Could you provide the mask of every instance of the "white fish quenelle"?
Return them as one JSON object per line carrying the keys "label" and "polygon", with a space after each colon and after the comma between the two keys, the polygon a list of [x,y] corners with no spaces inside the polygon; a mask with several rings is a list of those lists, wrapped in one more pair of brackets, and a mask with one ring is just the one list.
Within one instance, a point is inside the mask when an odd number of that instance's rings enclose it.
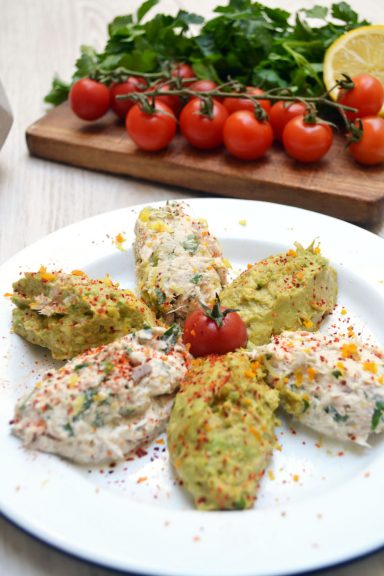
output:
{"label": "white fish quenelle", "polygon": [[267,382],[279,390],[283,408],[303,423],[317,431],[339,440],[349,440],[367,447],[370,434],[384,432],[384,353],[379,349],[353,338],[344,338],[330,334],[302,332],[285,332],[273,338],[269,344],[255,348],[252,355],[261,359],[267,371]]}
{"label": "white fish quenelle", "polygon": [[227,264],[222,256],[221,249],[217,239],[210,234],[206,221],[202,219],[194,219],[185,212],[182,204],[178,202],[171,202],[159,208],[145,208],[140,212],[135,227],[136,238],[134,246],[138,292],[149,307],[164,321],[168,324],[175,322],[183,323],[187,315],[201,303],[209,305],[227,283]]}
{"label": "white fish quenelle", "polygon": [[152,328],[128,335],[110,344],[92,349],[74,358],[59,369],[47,373],[31,392],[17,403],[14,420],[12,424],[12,432],[21,439],[26,447],[57,454],[79,463],[94,464],[122,459],[129,453],[164,430],[170,414],[174,395],[187,370],[188,353],[181,344],[175,343],[176,334],[174,329]]}

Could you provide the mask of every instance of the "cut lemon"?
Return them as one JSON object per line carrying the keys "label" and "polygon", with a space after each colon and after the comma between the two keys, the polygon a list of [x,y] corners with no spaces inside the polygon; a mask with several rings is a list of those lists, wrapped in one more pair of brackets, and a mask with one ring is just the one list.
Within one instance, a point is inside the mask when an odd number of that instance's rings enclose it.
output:
{"label": "cut lemon", "polygon": [[[337,80],[341,79],[343,72],[351,77],[364,73],[373,75],[377,78],[384,84],[384,25],[371,25],[361,27],[350,31],[341,36],[330,46],[326,52],[324,60],[324,82],[327,90],[331,90],[335,84]],[[331,93],[333,100],[337,98],[338,89],[334,89]],[[384,105],[380,114],[384,116]]]}

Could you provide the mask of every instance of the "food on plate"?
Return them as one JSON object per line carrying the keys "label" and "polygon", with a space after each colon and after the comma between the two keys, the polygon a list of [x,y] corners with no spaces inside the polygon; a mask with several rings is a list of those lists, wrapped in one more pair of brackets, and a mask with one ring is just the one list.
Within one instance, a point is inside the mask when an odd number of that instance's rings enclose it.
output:
{"label": "food on plate", "polygon": [[324,70],[324,83],[332,98],[337,99],[339,92],[339,88],[335,87],[336,81],[342,79],[344,74],[346,74],[352,77],[362,74],[371,74],[377,78],[384,86],[384,25],[372,25],[368,26],[364,26],[348,31],[335,40],[329,47],[325,54],[323,70]]}
{"label": "food on plate", "polygon": [[252,363],[243,352],[236,352],[221,356],[210,356],[193,360],[176,398],[167,429],[169,450],[172,463],[185,488],[192,495],[197,507],[202,510],[231,509],[244,509],[253,506],[260,479],[270,459],[275,443],[274,427],[276,423],[274,413],[278,405],[278,392],[265,385],[258,361]]}
{"label": "food on plate", "polygon": [[12,426],[12,432],[21,439],[26,447],[56,454],[81,464],[92,464],[119,460],[143,443],[151,439],[164,429],[172,406],[174,394],[187,370],[188,354],[181,344],[175,343],[176,337],[174,327],[168,329],[157,327],[127,335],[110,344],[87,351],[66,363],[62,368],[48,372],[29,394],[18,401]]}
{"label": "food on plate", "polygon": [[279,391],[282,406],[286,411],[311,428],[339,440],[349,440],[366,447],[370,434],[384,432],[384,352],[355,338],[344,338],[330,334],[302,332],[285,332],[273,338],[271,343],[255,349],[252,354],[262,361],[267,371],[267,382]]}
{"label": "food on plate", "polygon": [[201,303],[208,305],[227,283],[227,264],[223,259],[220,246],[217,240],[209,231],[206,221],[202,219],[194,219],[185,212],[181,202],[172,202],[160,207],[147,207],[140,212],[135,227],[136,236],[134,246],[138,292],[151,309],[155,311],[157,316],[169,324],[176,322],[182,323],[188,315]]}
{"label": "food on plate", "polygon": [[246,324],[235,310],[224,308],[220,305],[220,300],[217,294],[215,302],[212,308],[202,306],[193,311],[186,319],[183,332],[183,343],[187,345],[189,351],[194,357],[205,356],[211,354],[224,354],[246,346],[248,340]]}
{"label": "food on plate", "polygon": [[149,308],[130,291],[121,289],[107,277],[100,280],[91,279],[83,272],[75,270],[70,274],[59,272],[49,272],[42,266],[38,272],[27,272],[24,277],[14,283],[12,300],[16,307],[13,311],[13,330],[31,343],[48,348],[55,359],[65,359],[70,358],[89,348],[108,343],[126,334],[147,326],[156,325],[156,320]]}
{"label": "food on plate", "polygon": [[319,248],[313,243],[306,249],[296,242],[296,249],[269,257],[248,268],[220,293],[221,305],[236,309],[247,325],[249,343],[256,345],[268,343],[272,335],[287,330],[300,330],[304,328],[313,331],[318,329],[324,317],[332,311],[337,299],[337,273],[329,264],[328,260],[320,254]]}

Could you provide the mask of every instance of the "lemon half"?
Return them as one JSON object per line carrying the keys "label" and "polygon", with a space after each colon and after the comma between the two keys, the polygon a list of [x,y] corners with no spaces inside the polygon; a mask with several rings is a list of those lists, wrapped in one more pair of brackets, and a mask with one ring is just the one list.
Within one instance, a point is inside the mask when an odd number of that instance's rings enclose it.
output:
{"label": "lemon half", "polygon": [[[370,74],[380,80],[384,86],[384,25],[372,25],[361,27],[350,31],[341,36],[334,42],[331,45],[326,52],[324,60],[324,83],[328,91],[332,89],[338,79],[342,78],[342,74],[344,73],[352,77],[362,73]],[[338,90],[336,87],[330,94],[333,99],[337,98]],[[380,114],[384,116],[384,105]]]}

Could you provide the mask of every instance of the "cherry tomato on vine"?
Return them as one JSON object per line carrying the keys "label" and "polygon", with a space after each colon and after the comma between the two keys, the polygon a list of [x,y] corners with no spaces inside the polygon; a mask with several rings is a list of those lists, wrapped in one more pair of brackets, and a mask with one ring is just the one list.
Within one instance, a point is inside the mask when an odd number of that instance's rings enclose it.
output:
{"label": "cherry tomato on vine", "polygon": [[[349,151],[355,160],[360,163],[366,165],[375,165],[384,162],[384,119],[377,116],[373,116],[369,117],[365,117],[361,119],[362,134],[360,140],[356,142],[352,142],[348,147]],[[358,122],[355,123],[358,127]]]}
{"label": "cherry tomato on vine", "polygon": [[[195,78],[196,76],[193,69],[189,64],[183,63],[178,63],[173,67],[172,72],[172,76],[174,77],[178,77],[184,80],[188,80],[190,78]],[[188,85],[187,81],[184,85]]]}
{"label": "cherry tomato on vine", "polygon": [[252,160],[257,159],[263,156],[271,146],[273,141],[273,131],[269,122],[262,120],[258,120],[253,112],[246,110],[240,110],[230,115],[224,124],[223,135],[224,144],[229,153],[238,158],[246,160]]}
{"label": "cherry tomato on vine", "polygon": [[305,114],[306,110],[306,106],[303,102],[277,101],[271,108],[269,115],[269,121],[272,127],[274,133],[274,137],[278,140],[281,140],[284,128],[289,121],[296,116]]}
{"label": "cherry tomato on vine", "polygon": [[303,115],[295,117],[288,122],[284,129],[282,138],[284,147],[287,153],[293,158],[301,162],[307,163],[319,161],[329,150],[333,141],[333,133],[330,126],[320,121],[314,122],[305,122]]}
{"label": "cherry tomato on vine", "polygon": [[202,100],[198,98],[192,98],[186,105],[181,112],[179,121],[181,132],[190,144],[201,149],[212,149],[221,145],[223,141],[223,127],[228,115],[226,108],[220,103],[212,99],[212,110],[210,115],[205,114],[203,110],[204,105]]}
{"label": "cherry tomato on vine", "polygon": [[189,350],[192,355],[196,357],[212,354],[224,354],[246,346],[248,338],[246,324],[235,310],[222,308],[218,296],[212,309],[205,307],[194,310],[187,318],[184,325],[183,340],[184,344],[189,345]]}
{"label": "cherry tomato on vine", "polygon": [[380,80],[368,74],[361,74],[352,78],[354,87],[350,89],[341,89],[338,98],[339,103],[355,108],[357,108],[358,112],[345,111],[347,118],[351,120],[368,116],[376,116],[380,111],[384,102],[384,88]]}
{"label": "cherry tomato on vine", "polygon": [[[160,95],[156,97],[156,101],[161,102],[170,107],[174,114],[178,116],[181,106],[181,101],[179,96],[173,95]],[[165,84],[157,88],[158,90],[166,92],[167,91],[174,90],[174,87],[172,87],[168,84]],[[152,91],[152,87],[151,89],[148,91]]]}
{"label": "cherry tomato on vine", "polygon": [[[246,110],[253,111],[255,107],[253,102],[246,98],[238,98],[228,97],[224,99],[223,103],[230,115],[231,113],[241,110]],[[259,88],[255,87],[246,87],[246,93],[250,95],[260,96],[264,94],[264,91]],[[259,103],[268,115],[271,108],[271,104],[269,100],[258,100]]]}
{"label": "cherry tomato on vine", "polygon": [[130,137],[140,149],[148,151],[157,151],[166,147],[171,141],[175,135],[177,127],[177,120],[171,109],[163,103],[155,101],[155,110],[151,113],[145,112],[137,103],[132,107],[128,113],[126,119],[126,128]]}
{"label": "cherry tomato on vine", "polygon": [[214,81],[207,79],[202,79],[200,80],[194,81],[193,83],[188,86],[188,89],[200,92],[208,92],[217,89],[218,85]]}
{"label": "cherry tomato on vine", "polygon": [[128,94],[135,92],[140,92],[144,91],[148,84],[142,78],[134,76],[130,76],[126,81],[114,84],[110,87],[111,103],[111,108],[120,119],[125,119],[127,112],[131,109],[135,101],[127,99],[125,100],[120,100],[115,97]]}
{"label": "cherry tomato on vine", "polygon": [[74,83],[69,94],[69,101],[72,111],[80,118],[84,120],[91,121],[99,119],[108,111],[110,104],[110,92],[108,87],[101,83],[89,78],[82,78]]}

